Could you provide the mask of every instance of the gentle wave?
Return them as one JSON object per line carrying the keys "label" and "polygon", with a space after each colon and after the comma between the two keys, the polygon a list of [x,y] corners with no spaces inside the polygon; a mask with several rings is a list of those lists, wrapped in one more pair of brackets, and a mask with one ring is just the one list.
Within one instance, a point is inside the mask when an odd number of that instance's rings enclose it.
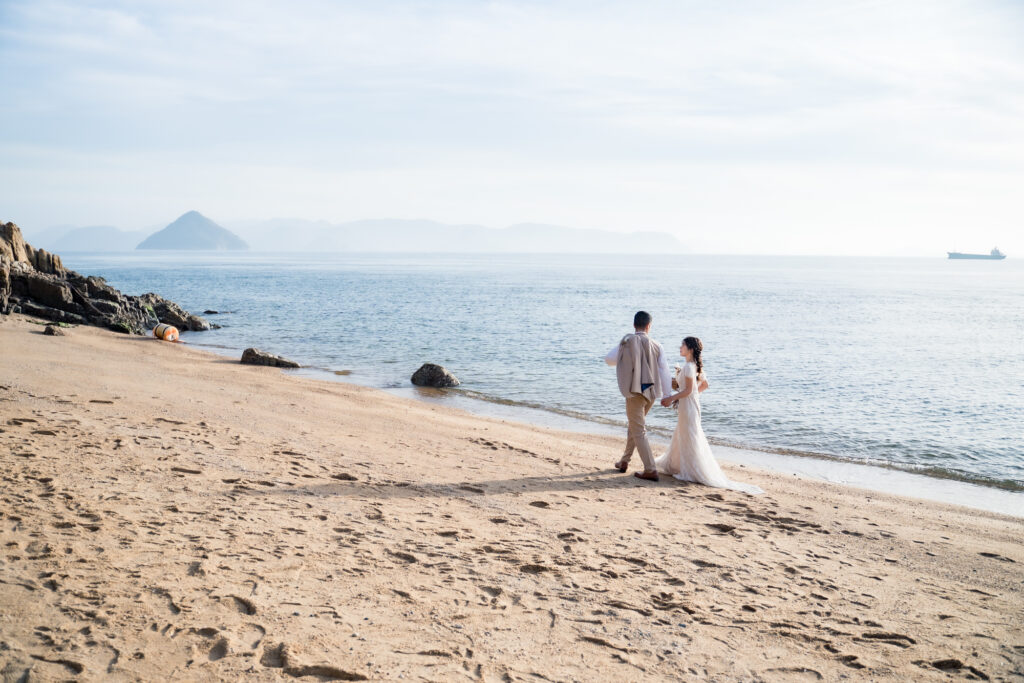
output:
{"label": "gentle wave", "polygon": [[[774,454],[802,457],[852,464],[866,465],[938,478],[960,481],[1015,492],[1024,492],[1024,484],[1013,480],[1001,480],[984,477],[953,468],[932,466],[920,466],[893,463],[886,460],[854,458],[789,448],[769,447],[757,444],[745,443],[708,436],[710,444]],[[462,388],[455,388],[445,390],[473,400],[512,407],[540,410],[579,421],[626,429],[627,423],[623,420],[616,420],[572,410],[554,407],[537,402],[515,400]],[[672,429],[648,425],[649,432],[667,439],[672,438]]]}

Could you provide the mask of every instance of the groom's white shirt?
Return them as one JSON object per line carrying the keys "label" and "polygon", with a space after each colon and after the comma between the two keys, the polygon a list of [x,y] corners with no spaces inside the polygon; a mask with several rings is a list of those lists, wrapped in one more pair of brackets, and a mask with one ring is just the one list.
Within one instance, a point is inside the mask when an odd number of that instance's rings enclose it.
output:
{"label": "groom's white shirt", "polygon": [[[673,390],[671,386],[671,376],[663,348],[659,343],[658,346],[661,350],[658,360],[658,373],[659,373],[663,390],[663,398],[673,394]],[[620,344],[616,344],[608,353],[604,358],[605,362],[610,366],[616,366]]]}

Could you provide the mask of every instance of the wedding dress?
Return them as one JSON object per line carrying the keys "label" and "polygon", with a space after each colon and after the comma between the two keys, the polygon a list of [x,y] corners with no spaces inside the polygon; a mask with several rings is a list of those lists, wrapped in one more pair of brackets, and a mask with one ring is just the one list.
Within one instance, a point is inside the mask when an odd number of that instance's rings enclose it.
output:
{"label": "wedding dress", "polygon": [[694,482],[713,487],[730,489],[752,494],[763,494],[763,490],[756,486],[732,481],[725,476],[713,455],[701,424],[701,411],[695,362],[688,362],[676,371],[676,380],[680,388],[684,388],[686,376],[692,378],[694,385],[690,395],[678,401],[678,421],[668,451],[655,460],[658,472],[670,474],[678,480]]}

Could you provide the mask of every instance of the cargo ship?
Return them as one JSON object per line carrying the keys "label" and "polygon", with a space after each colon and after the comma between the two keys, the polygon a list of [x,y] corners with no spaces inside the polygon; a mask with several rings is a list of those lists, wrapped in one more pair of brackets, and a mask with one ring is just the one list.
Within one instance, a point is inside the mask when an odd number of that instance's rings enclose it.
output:
{"label": "cargo ship", "polygon": [[989,254],[974,254],[955,252],[948,252],[948,259],[969,259],[992,260],[1001,260],[1006,258],[1006,255],[997,248],[993,248]]}

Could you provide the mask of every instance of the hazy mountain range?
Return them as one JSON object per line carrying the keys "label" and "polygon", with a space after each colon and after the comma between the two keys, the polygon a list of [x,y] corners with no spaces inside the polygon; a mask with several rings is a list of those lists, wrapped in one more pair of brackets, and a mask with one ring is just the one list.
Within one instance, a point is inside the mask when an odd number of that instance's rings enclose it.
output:
{"label": "hazy mountain range", "polygon": [[33,245],[55,253],[78,251],[88,252],[95,251],[131,251],[153,231],[141,230],[127,231],[111,226],[87,226],[83,227],[61,226],[37,232],[23,230],[27,240]]}
{"label": "hazy mountain range", "polygon": [[682,245],[673,235],[656,232],[625,233],[539,224],[520,224],[498,229],[477,225],[454,225],[425,220],[379,219],[339,223],[279,218],[228,223],[226,228],[195,211],[190,211],[160,230],[122,230],[111,226],[63,227],[27,234],[27,239],[34,245],[56,253],[75,251],[130,251],[136,249],[203,249],[207,250],[246,249],[263,252],[407,252],[606,253],[657,253],[682,251]]}

